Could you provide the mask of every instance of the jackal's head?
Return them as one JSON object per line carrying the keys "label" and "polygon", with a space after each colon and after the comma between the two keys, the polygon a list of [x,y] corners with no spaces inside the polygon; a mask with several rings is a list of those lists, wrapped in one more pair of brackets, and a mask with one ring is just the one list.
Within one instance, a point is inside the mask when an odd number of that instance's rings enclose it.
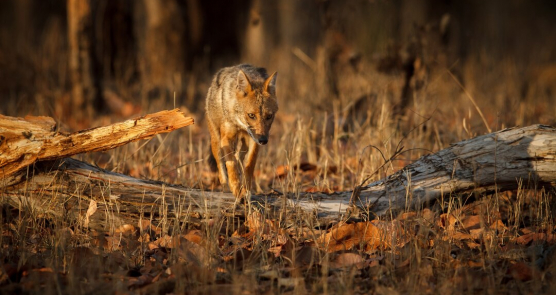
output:
{"label": "jackal's head", "polygon": [[275,86],[277,73],[274,73],[264,80],[258,81],[250,81],[246,74],[240,69],[237,79],[237,102],[238,100],[236,123],[242,127],[253,139],[257,144],[264,145],[268,143],[269,133],[272,124],[276,113],[278,109]]}

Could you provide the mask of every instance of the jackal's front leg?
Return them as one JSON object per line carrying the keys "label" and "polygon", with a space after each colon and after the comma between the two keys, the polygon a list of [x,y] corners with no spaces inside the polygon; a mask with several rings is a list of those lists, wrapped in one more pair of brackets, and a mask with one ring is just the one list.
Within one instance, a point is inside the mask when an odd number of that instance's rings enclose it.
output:
{"label": "jackal's front leg", "polygon": [[244,162],[244,186],[246,191],[251,191],[251,189],[253,178],[254,171],[257,159],[259,146],[255,141],[251,139],[247,142],[249,142],[249,146]]}
{"label": "jackal's front leg", "polygon": [[239,177],[237,161],[235,157],[235,153],[236,139],[225,136],[222,136],[221,141],[221,146],[224,156],[224,162],[227,172],[228,180],[228,184],[233,194],[238,198],[242,197],[241,194],[241,187]]}

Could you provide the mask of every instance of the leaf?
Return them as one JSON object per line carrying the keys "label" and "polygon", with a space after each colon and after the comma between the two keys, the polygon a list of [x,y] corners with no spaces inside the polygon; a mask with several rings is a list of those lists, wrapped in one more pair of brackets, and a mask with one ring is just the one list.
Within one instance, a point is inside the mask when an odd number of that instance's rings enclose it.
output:
{"label": "leaf", "polygon": [[295,288],[304,286],[304,278],[302,277],[294,277],[292,278],[278,278],[277,282],[279,287],[290,288]]}
{"label": "leaf", "polygon": [[43,286],[58,279],[56,274],[53,269],[48,267],[43,267],[45,268],[32,269],[28,271],[23,271],[22,274],[21,283],[28,288],[34,286],[31,288],[36,288],[40,286]]}
{"label": "leaf", "polygon": [[328,252],[334,252],[342,250],[350,250],[356,246],[360,246],[364,247],[368,245],[375,248],[382,245],[381,232],[375,225],[370,222],[359,222],[361,223],[343,224],[333,229],[328,233],[322,235],[317,241],[318,244],[323,246]]}
{"label": "leaf", "polygon": [[283,245],[279,245],[277,246],[268,248],[268,252],[273,253],[274,257],[279,257],[282,251],[283,247]]}
{"label": "leaf", "polygon": [[249,228],[249,232],[253,233],[257,232],[262,231],[264,232],[269,230],[265,228],[265,221],[263,217],[259,212],[255,211],[247,216],[246,217],[245,226]]}
{"label": "leaf", "polygon": [[305,243],[297,244],[294,240],[289,239],[285,244],[280,247],[281,252],[276,253],[277,257],[280,256],[286,260],[290,266],[297,267],[304,267],[312,265],[318,263],[321,256],[319,252],[319,249],[315,247],[314,243]]}
{"label": "leaf", "polygon": [[151,237],[160,236],[162,232],[162,228],[153,225],[150,220],[146,219],[142,219],[138,222],[138,226],[141,232],[149,234]]}
{"label": "leaf", "polygon": [[181,261],[187,262],[190,265],[194,265],[200,268],[204,267],[209,259],[209,254],[207,254],[207,248],[201,246],[183,237],[179,237],[174,239],[174,245],[178,259]]}
{"label": "leaf", "polygon": [[3,285],[9,281],[9,280],[14,278],[18,271],[18,268],[16,264],[12,262],[5,262],[0,269],[0,285]]}
{"label": "leaf", "polygon": [[128,287],[131,290],[137,289],[148,285],[152,283],[154,278],[154,276],[150,274],[146,274],[135,278],[132,278],[129,280]]}
{"label": "leaf", "polygon": [[173,248],[175,247],[172,237],[168,235],[164,235],[164,236],[159,238],[153,242],[152,242],[148,244],[148,248],[151,250],[153,250],[157,248]]}
{"label": "leaf", "polygon": [[276,270],[274,269],[266,271],[265,271],[260,274],[259,275],[260,278],[262,278],[270,280],[274,280],[279,278],[280,277],[280,273]]}
{"label": "leaf", "polygon": [[[497,235],[506,231],[507,231],[507,228],[500,218],[499,213],[492,216],[484,216],[472,213],[480,211],[481,206],[467,206],[448,214],[441,214],[438,225],[446,229],[447,236],[444,238],[462,240],[469,239],[479,239],[486,233],[492,235]],[[466,212],[472,214],[465,214]]]}
{"label": "leaf", "polygon": [[190,230],[187,234],[183,236],[183,237],[189,241],[194,243],[198,245],[200,245],[203,240],[203,238],[200,230]]}
{"label": "leaf", "polygon": [[327,233],[321,236],[316,242],[323,247],[329,252],[334,252],[342,250],[349,250],[356,247],[370,251],[380,248],[389,248],[393,246],[402,246],[409,240],[409,236],[403,230],[399,221],[395,221],[389,222],[377,220],[370,222],[362,222],[350,224],[341,224],[333,228]]}
{"label": "leaf", "polygon": [[289,166],[285,165],[281,165],[276,168],[275,175],[276,178],[285,178],[287,175],[289,170]]}
{"label": "leaf", "polygon": [[341,253],[330,263],[330,267],[333,268],[342,268],[355,267],[359,269],[363,268],[365,266],[366,262],[364,258],[360,255],[356,253]]}
{"label": "leaf", "polygon": [[155,249],[149,250],[145,252],[145,256],[153,259],[157,262],[161,264],[166,264],[168,257],[169,256],[167,248],[157,248]]}
{"label": "leaf", "polygon": [[121,250],[121,239],[118,237],[105,237],[106,241],[105,250],[110,252],[111,251]]}
{"label": "leaf", "polygon": [[67,227],[63,227],[63,228],[56,230],[56,235],[60,245],[65,245],[70,241],[74,234],[73,230],[71,228]]}
{"label": "leaf", "polygon": [[257,260],[252,258],[253,251],[243,248],[237,248],[236,251],[232,252],[231,254],[224,257],[223,256],[223,260],[227,262],[231,262],[236,270],[238,270],[243,269],[245,265],[249,264],[253,260]]}
{"label": "leaf", "polygon": [[545,241],[550,244],[555,243],[556,241],[556,235],[552,233],[542,233],[532,232],[534,233],[530,233],[520,236],[515,239],[516,243],[523,245],[527,245],[534,241]]}
{"label": "leaf", "polygon": [[532,268],[527,264],[523,262],[517,262],[510,264],[508,267],[507,274],[511,275],[515,280],[524,281],[528,281],[532,279],[533,277],[534,272]]}
{"label": "leaf", "polygon": [[84,227],[87,228],[88,228],[89,224],[89,217],[93,215],[96,212],[97,208],[97,203],[96,201],[91,199],[89,205],[88,209],[85,216]]}
{"label": "leaf", "polygon": [[281,245],[285,244],[288,238],[285,231],[279,227],[279,223],[275,221],[269,219],[265,219],[262,214],[256,211],[246,216],[245,226],[250,230],[246,233],[240,234],[240,231],[238,230],[233,234],[236,236],[240,236],[248,240],[260,237],[264,240],[273,241],[275,245]]}
{"label": "leaf", "polygon": [[136,230],[136,229],[133,225],[129,224],[125,224],[115,229],[115,233],[118,234],[133,234]]}

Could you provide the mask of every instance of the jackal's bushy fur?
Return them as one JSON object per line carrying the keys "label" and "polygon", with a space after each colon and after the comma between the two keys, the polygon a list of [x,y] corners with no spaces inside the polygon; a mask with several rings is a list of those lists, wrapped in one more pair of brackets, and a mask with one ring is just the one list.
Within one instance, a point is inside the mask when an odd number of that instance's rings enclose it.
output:
{"label": "jackal's bushy fur", "polygon": [[259,146],[268,143],[269,132],[278,108],[275,86],[276,80],[276,73],[269,76],[264,68],[254,67],[250,65],[243,64],[237,66],[222,68],[214,77],[207,95],[206,106],[207,119],[211,138],[211,149],[217,165],[220,182],[224,187],[227,183],[234,195],[239,198],[249,194]]}

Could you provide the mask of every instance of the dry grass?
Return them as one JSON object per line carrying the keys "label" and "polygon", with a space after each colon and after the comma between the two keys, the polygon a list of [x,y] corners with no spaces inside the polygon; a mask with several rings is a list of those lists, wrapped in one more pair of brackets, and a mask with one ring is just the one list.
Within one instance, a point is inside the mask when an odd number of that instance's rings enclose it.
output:
{"label": "dry grass", "polygon": [[[473,294],[477,293],[526,294],[554,293],[555,253],[554,191],[537,188],[534,183],[523,183],[519,190],[488,195],[460,195],[440,200],[430,208],[402,213],[387,220],[350,220],[325,227],[313,224],[313,219],[296,212],[271,213],[248,207],[250,213],[243,217],[221,215],[195,219],[185,212],[164,212],[159,220],[151,222],[148,217],[126,226],[106,225],[111,231],[99,232],[89,229],[80,221],[37,213],[23,203],[18,207],[2,205],[0,291],[6,293],[76,294],[137,293],[217,294],[223,292],[237,294],[302,294],[311,293],[334,294]],[[340,83],[341,97],[335,97],[313,90],[325,88],[317,74],[293,56],[285,63],[293,69],[280,76],[280,111],[273,126],[269,145],[261,150],[256,171],[256,187],[259,192],[343,191],[351,189],[364,181],[371,182],[392,173],[423,155],[440,150],[451,143],[508,126],[556,123],[556,73],[554,65],[527,70],[527,78],[519,77],[511,60],[501,62],[490,73],[483,70],[487,64],[479,59],[466,61],[459,79],[440,66],[431,70],[424,88],[416,92],[407,110],[401,114],[395,114],[403,82],[402,74],[385,75],[377,72],[373,64],[364,61],[359,70],[346,70]],[[204,189],[222,189],[213,186],[206,159],[210,150],[202,110],[194,113],[196,126],[106,152],[79,156],[84,160],[116,172]],[[161,97],[139,107],[145,112],[174,108],[173,97]],[[51,91],[52,113],[63,106],[64,96]],[[87,121],[92,126],[122,119],[108,115]],[[4,111],[10,115],[36,111],[17,106],[5,106]],[[401,143],[405,151],[394,161],[379,169]],[[36,96],[36,105],[45,103],[44,96]],[[70,124],[62,117],[56,116],[62,124]],[[207,91],[201,86],[192,92]],[[465,81],[463,90],[457,79]]]}

